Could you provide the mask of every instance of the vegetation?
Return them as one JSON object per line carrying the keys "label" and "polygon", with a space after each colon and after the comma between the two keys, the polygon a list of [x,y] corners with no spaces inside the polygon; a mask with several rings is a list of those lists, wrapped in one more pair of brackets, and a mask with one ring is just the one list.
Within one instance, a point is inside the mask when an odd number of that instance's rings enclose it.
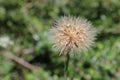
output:
{"label": "vegetation", "polygon": [[81,53],[78,55],[70,58],[70,62],[68,70],[68,74],[69,80],[120,80],[120,4],[119,0],[0,0],[0,80],[64,80],[64,66],[65,56],[58,56],[58,52],[53,51],[50,44],[47,39],[47,32],[49,29],[53,21],[61,16],[68,15],[79,16],[85,18],[86,18],[91,21],[98,31],[98,33],[95,47],[87,52]]}

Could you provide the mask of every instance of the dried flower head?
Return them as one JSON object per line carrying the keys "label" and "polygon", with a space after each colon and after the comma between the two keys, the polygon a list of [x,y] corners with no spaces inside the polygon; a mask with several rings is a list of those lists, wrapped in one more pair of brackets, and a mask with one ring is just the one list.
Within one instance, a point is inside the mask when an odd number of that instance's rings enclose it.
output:
{"label": "dried flower head", "polygon": [[63,16],[65,17],[61,17],[59,20],[55,21],[55,22],[51,29],[50,30],[50,39],[51,39],[50,41],[52,42],[55,49],[60,50],[60,56],[61,54],[61,53],[65,52],[67,53],[78,52],[78,51],[80,52],[86,50],[87,50],[92,46],[94,45],[94,42],[96,34],[96,29],[94,28],[93,27],[90,22],[89,23],[86,19],[82,19],[78,17],[74,17],[68,16],[69,17]]}

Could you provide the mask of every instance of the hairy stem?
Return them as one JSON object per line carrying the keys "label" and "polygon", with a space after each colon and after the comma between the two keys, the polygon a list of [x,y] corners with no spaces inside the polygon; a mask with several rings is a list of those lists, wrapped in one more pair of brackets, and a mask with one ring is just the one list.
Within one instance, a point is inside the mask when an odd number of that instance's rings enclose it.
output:
{"label": "hairy stem", "polygon": [[66,56],[65,69],[64,74],[65,80],[67,80],[68,72],[69,58],[70,60],[69,50],[66,55]]}

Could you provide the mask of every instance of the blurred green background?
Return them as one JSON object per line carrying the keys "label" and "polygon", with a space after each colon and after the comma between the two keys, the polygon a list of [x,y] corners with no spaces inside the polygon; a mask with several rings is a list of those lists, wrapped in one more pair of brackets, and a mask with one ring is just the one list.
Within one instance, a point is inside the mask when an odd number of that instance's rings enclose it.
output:
{"label": "blurred green background", "polygon": [[86,18],[91,21],[96,28],[97,28],[98,32],[96,43],[96,46],[88,52],[86,53],[81,53],[75,57],[71,57],[68,71],[69,75],[69,80],[120,80],[120,0],[0,0],[0,80],[64,80],[64,66],[65,56],[58,56],[58,52],[54,52],[51,47],[50,43],[48,43],[47,38],[47,32],[55,19],[57,19],[61,16],[68,15],[78,16]]}

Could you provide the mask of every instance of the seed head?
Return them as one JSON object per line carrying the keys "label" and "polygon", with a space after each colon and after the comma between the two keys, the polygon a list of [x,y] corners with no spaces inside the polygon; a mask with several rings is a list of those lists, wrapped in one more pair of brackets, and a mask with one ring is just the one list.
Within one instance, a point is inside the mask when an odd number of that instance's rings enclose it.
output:
{"label": "seed head", "polygon": [[61,17],[58,21],[57,19],[54,24],[50,30],[50,36],[49,34],[50,40],[53,44],[53,46],[55,49],[60,51],[61,52],[58,54],[62,55],[60,54],[64,52],[67,53],[69,52],[71,54],[75,52],[79,52],[88,50],[90,47],[94,45],[95,38],[96,34],[96,29],[94,28],[93,27],[90,22],[89,23],[86,19],[78,18],[80,17],[75,17],[67,16],[69,17],[63,16],[65,17]]}

